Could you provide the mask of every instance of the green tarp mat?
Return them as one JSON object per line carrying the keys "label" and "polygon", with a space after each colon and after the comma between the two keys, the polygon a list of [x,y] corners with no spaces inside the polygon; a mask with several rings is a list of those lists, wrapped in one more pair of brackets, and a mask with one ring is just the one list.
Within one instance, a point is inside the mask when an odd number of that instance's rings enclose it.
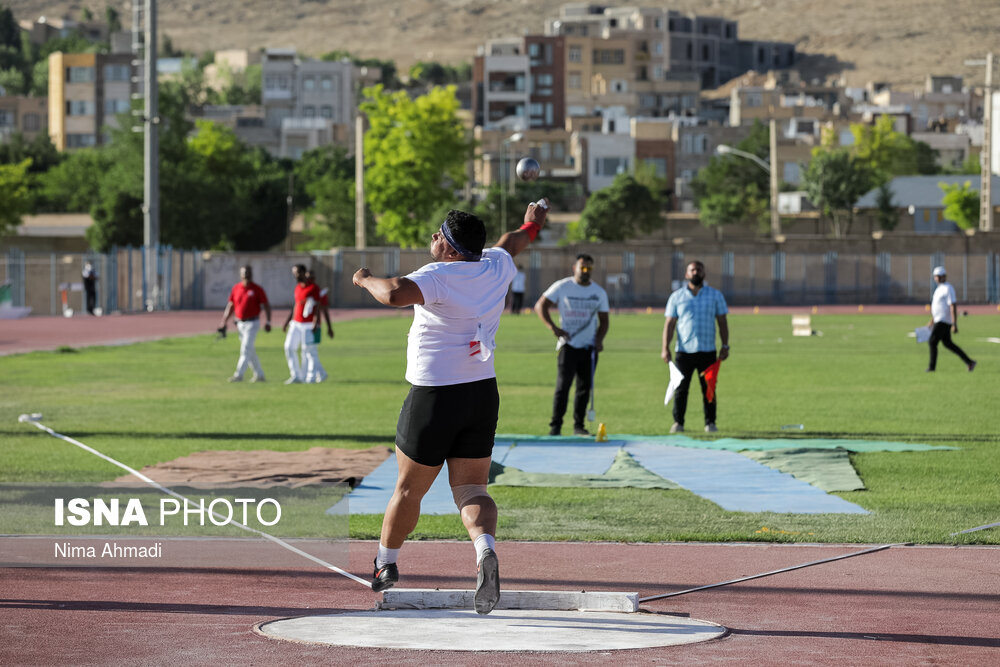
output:
{"label": "green tarp mat", "polygon": [[827,492],[842,491],[865,490],[864,483],[858,476],[849,459],[849,452],[842,449],[817,449],[791,448],[787,449],[760,451],[744,451],[740,453],[762,464],[793,476],[801,481],[806,482]]}

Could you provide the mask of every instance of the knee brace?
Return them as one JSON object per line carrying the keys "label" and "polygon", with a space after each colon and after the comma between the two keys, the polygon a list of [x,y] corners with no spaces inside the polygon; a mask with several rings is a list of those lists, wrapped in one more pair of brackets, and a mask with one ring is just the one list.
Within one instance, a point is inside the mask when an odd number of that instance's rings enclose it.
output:
{"label": "knee brace", "polygon": [[487,491],[487,485],[483,484],[471,484],[465,485],[451,486],[455,503],[459,510],[460,510],[474,499],[481,496],[490,497]]}

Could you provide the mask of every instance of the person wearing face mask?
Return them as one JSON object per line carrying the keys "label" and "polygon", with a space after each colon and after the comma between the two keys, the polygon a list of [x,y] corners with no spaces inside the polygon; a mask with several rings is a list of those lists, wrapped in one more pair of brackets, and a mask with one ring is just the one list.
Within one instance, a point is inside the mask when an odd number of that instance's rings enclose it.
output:
{"label": "person wearing face mask", "polygon": [[[666,307],[661,356],[668,365],[672,360],[684,377],[674,394],[673,412],[674,422],[669,432],[679,433],[684,431],[688,393],[693,374],[698,373],[703,397],[705,432],[716,432],[717,396],[710,402],[707,396],[708,385],[701,374],[718,360],[725,360],[729,357],[727,306],[723,294],[705,283],[705,267],[701,261],[691,261],[686,268],[686,285],[670,295]],[[675,331],[677,335],[676,356],[672,355],[670,347]],[[717,357],[716,350],[716,322],[721,346]]]}
{"label": "person wearing face mask", "polygon": [[[558,363],[557,377],[549,435],[556,436],[561,434],[561,429],[568,402],[569,390],[575,379],[576,386],[573,415],[574,421],[574,435],[589,436],[584,423],[598,356],[603,349],[603,341],[609,329],[609,303],[606,291],[591,280],[594,261],[590,255],[579,254],[573,266],[574,275],[553,283],[536,302],[534,309],[547,328],[557,337]],[[559,310],[560,325],[555,325],[549,311],[554,307]]]}

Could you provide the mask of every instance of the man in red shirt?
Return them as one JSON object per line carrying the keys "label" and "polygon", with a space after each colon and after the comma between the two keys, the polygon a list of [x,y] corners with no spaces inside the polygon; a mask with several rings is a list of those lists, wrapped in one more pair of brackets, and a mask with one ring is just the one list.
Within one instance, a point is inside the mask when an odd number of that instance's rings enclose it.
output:
{"label": "man in red shirt", "polygon": [[262,308],[266,314],[265,332],[271,332],[271,309],[264,289],[252,281],[252,268],[248,264],[241,268],[241,281],[233,286],[224,313],[220,329],[224,330],[231,315],[235,316],[236,324],[240,339],[240,354],[235,374],[229,378],[229,382],[241,382],[248,365],[253,371],[252,382],[263,382],[265,378],[255,348],[255,340],[260,327],[259,316]]}
{"label": "man in red shirt", "polygon": [[[305,371],[309,369],[318,370],[325,375],[318,357],[318,339],[321,334],[320,327],[321,308],[322,298],[319,287],[308,278],[306,266],[298,264],[292,270],[297,282],[294,293],[295,304],[283,326],[283,331],[287,332],[284,349],[291,377],[284,384],[302,383],[305,379]],[[302,362],[300,365],[299,354],[301,347]]]}

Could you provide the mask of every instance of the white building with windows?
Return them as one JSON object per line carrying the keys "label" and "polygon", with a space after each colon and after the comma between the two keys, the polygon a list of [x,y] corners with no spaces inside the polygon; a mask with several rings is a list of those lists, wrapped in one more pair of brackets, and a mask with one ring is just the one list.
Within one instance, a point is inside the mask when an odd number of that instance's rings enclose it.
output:
{"label": "white building with windows", "polygon": [[274,131],[274,141],[266,148],[278,156],[298,159],[305,151],[333,143],[345,145],[349,150],[353,148],[353,125],[356,106],[354,88],[356,76],[353,65],[348,61],[331,62],[299,59],[294,49],[267,49],[262,59],[262,100],[265,127]]}

